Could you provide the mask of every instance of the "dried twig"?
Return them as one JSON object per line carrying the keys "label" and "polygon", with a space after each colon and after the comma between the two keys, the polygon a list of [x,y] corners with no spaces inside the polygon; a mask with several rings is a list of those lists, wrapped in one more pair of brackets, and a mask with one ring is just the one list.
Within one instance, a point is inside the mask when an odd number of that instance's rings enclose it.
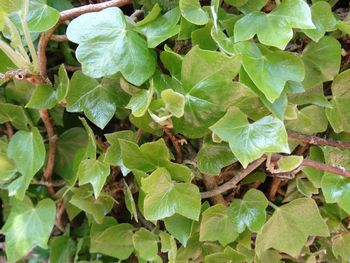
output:
{"label": "dried twig", "polygon": [[[205,186],[208,191],[215,189],[218,187],[216,179],[216,176],[212,176],[204,174],[203,175],[203,182]],[[223,198],[222,194],[217,194],[219,195],[213,196],[212,195],[211,199],[214,204],[222,204],[226,206],[227,204],[226,200]]]}
{"label": "dried twig", "polygon": [[172,133],[169,128],[165,127],[164,126],[163,130],[166,135],[171,141],[174,147],[176,154],[175,158],[177,163],[182,163],[183,161],[183,156],[178,140]]}

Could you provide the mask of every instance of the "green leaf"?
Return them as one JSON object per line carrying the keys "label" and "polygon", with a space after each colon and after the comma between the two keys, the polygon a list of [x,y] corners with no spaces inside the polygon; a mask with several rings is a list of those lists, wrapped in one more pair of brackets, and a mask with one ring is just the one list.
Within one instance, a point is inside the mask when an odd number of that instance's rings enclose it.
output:
{"label": "green leaf", "polygon": [[[348,178],[331,173],[325,172],[321,182],[321,186],[323,194],[327,203],[336,203],[350,215],[350,178]],[[335,166],[346,169],[350,169],[350,150],[344,150],[327,146],[322,148],[324,155],[325,160],[327,165]]]}
{"label": "green leaf", "polygon": [[224,246],[234,241],[238,237],[238,233],[235,225],[232,221],[228,212],[227,208],[221,204],[217,204],[219,205],[212,206],[203,212],[200,227],[200,236],[199,241],[214,241],[218,240],[222,246]]}
{"label": "green leaf", "polygon": [[272,248],[288,254],[296,258],[300,253],[304,245],[307,240],[308,236],[328,236],[329,234],[328,228],[321,216],[314,200],[309,198],[301,198],[292,201],[289,203],[278,208],[264,226],[257,236],[256,245],[256,252],[259,257],[264,251]]}
{"label": "green leaf", "polygon": [[146,194],[144,201],[144,214],[146,219],[151,220],[159,220],[173,215],[177,213],[193,220],[198,220],[200,211],[201,201],[198,187],[190,183],[177,183],[171,180],[171,177],[168,171],[164,168],[158,168],[148,177],[142,179],[142,189]]}
{"label": "green leaf", "polygon": [[235,263],[246,262],[246,256],[241,253],[235,250],[228,246],[224,249],[224,251],[223,252],[219,252],[213,253],[205,257],[204,262],[205,263],[225,263],[230,262]]}
{"label": "green leaf", "polygon": [[193,223],[193,221],[183,216],[176,214],[173,215],[173,216],[165,218],[164,221],[165,227],[167,231],[179,241],[182,245],[186,247],[191,234],[192,227]]}
{"label": "green leaf", "polygon": [[197,0],[179,0],[179,5],[181,13],[181,14],[185,19],[194,24],[198,25],[202,25],[206,24],[209,20],[208,14],[202,9],[199,1]]}
{"label": "green leaf", "polygon": [[[321,181],[324,174],[324,172],[320,170],[314,168],[308,167],[303,167],[303,171],[307,176],[307,177],[317,189],[321,187]],[[323,152],[320,148],[315,146],[311,146],[309,150],[309,159],[323,163],[325,162]]]}
{"label": "green leaf", "polygon": [[[67,29],[67,35],[70,40],[79,44],[76,53],[77,58],[82,64],[83,72],[91,77],[98,78],[104,76],[112,75],[120,71],[125,78],[131,83],[135,85],[140,85],[153,75],[156,64],[156,60],[153,52],[148,49],[146,41],[135,32],[134,32],[127,27],[127,23],[121,10],[115,6],[102,11],[84,14],[73,20],[69,25]],[[98,29],[103,27],[103,30]]]}
{"label": "green leaf", "polygon": [[324,95],[323,85],[322,83],[315,86],[306,88],[305,92],[289,94],[288,96],[289,102],[294,103],[299,105],[312,104],[317,105],[323,107],[331,107],[331,104]]}
{"label": "green leaf", "polygon": [[84,112],[88,119],[102,129],[104,128],[114,115],[117,106],[123,105],[123,97],[119,95],[115,87],[116,81],[111,82],[107,81],[102,81],[100,84],[97,80],[85,75],[81,72],[76,72],[72,77],[69,90],[67,96],[67,112],[77,112],[84,111]]}
{"label": "green leaf", "polygon": [[193,46],[198,45],[199,48],[206,50],[211,50],[216,51],[217,49],[217,45],[215,41],[213,39],[211,35],[211,31],[213,27],[213,23],[210,21],[203,27],[193,31],[191,34],[192,44]]}
{"label": "green leaf", "polygon": [[94,220],[98,223],[102,222],[105,215],[112,209],[114,202],[113,198],[108,195],[103,193],[96,199],[92,196],[90,191],[85,188],[80,187],[72,190],[74,194],[71,199],[70,203],[80,209],[93,216]]}
{"label": "green leaf", "polygon": [[258,89],[263,93],[270,102],[274,102],[281,94],[287,82],[290,81],[301,82],[304,78],[304,68],[302,60],[300,58],[289,52],[281,51],[276,51],[274,52],[262,46],[259,47],[252,42],[243,42],[236,45],[238,52],[242,54],[242,62],[245,70]]}
{"label": "green leaf", "polygon": [[178,119],[174,118],[172,119],[175,131],[191,138],[198,138],[203,136],[208,133],[208,127],[215,123],[220,118],[221,118],[228,107],[237,103],[245,96],[247,88],[241,84],[236,82],[232,83],[232,79],[237,75],[240,65],[240,60],[238,56],[229,57],[219,52],[207,51],[195,47],[183,58],[181,79],[182,79],[182,87],[173,87],[174,90],[184,95],[185,99],[185,111],[184,116]]}
{"label": "green leaf", "polygon": [[93,253],[100,253],[117,258],[121,260],[127,259],[133,252],[134,248],[132,240],[133,230],[133,226],[129,224],[124,223],[118,225],[112,226],[108,228],[102,232],[96,235],[91,239],[91,243],[90,252]]}
{"label": "green leaf", "polygon": [[305,78],[302,85],[306,88],[313,87],[323,82],[333,80],[333,79],[339,71],[341,59],[341,47],[339,42],[331,36],[326,36],[320,39],[318,43],[312,42],[305,47],[307,48],[304,49],[301,57],[304,63],[305,67]]}
{"label": "green leaf", "polygon": [[7,149],[7,153],[8,157],[12,159],[16,165],[17,169],[22,175],[19,180],[19,184],[14,191],[9,193],[9,195],[16,195],[16,198],[23,199],[25,195],[25,192],[30,184],[33,177],[40,169],[43,165],[45,161],[45,156],[46,152],[43,140],[38,129],[35,126],[30,132],[24,131],[20,131],[15,134],[11,139]]}
{"label": "green leaf", "polygon": [[14,176],[17,171],[17,169],[14,162],[5,154],[4,153],[0,153],[0,182],[3,183],[9,180]]}
{"label": "green leaf", "polygon": [[88,135],[88,139],[87,144],[85,150],[83,159],[96,159],[96,151],[97,147],[94,133],[93,131],[87,122],[85,118],[83,118],[79,117],[79,118],[83,125]]}
{"label": "green leaf", "polygon": [[130,213],[131,214],[131,218],[134,218],[135,221],[138,222],[138,216],[137,209],[135,201],[133,197],[133,195],[130,188],[127,183],[123,180],[124,185],[125,189],[124,191],[125,199],[125,203],[126,207]]}
{"label": "green leaf", "polygon": [[276,118],[271,116],[267,116],[251,124],[248,122],[247,118],[239,109],[232,107],[227,112],[218,122],[209,128],[222,139],[228,142],[233,153],[245,168],[251,162],[262,156],[264,153],[275,152],[282,152],[289,153],[288,141],[286,131],[283,122]]}
{"label": "green leaf", "polygon": [[139,21],[135,24],[138,26],[142,26],[153,21],[157,18],[161,11],[161,9],[158,3],[156,3],[152,8],[152,10],[148,13],[146,17],[140,21]]}
{"label": "green leaf", "polygon": [[280,158],[277,162],[278,169],[273,172],[278,173],[283,173],[292,171],[297,168],[302,164],[303,160],[303,156],[302,156],[290,155],[292,156],[287,156]]}
{"label": "green leaf", "polygon": [[344,260],[348,261],[350,260],[350,256],[349,249],[348,249],[350,245],[350,234],[348,233],[346,234],[336,235],[333,240],[332,246],[332,250],[334,254],[337,258],[340,257]]}
{"label": "green leaf", "polygon": [[57,94],[51,85],[45,84],[41,84],[36,87],[29,102],[27,103],[26,107],[37,109],[52,109],[57,103]]}
{"label": "green leaf", "polygon": [[144,25],[139,26],[137,30],[144,34],[147,38],[148,46],[150,48],[154,48],[169,38],[179,33],[180,29],[180,25],[177,25],[180,19],[180,12],[178,8],[174,8],[165,14],[150,22]]}
{"label": "green leaf", "polygon": [[181,94],[172,90],[173,89],[166,89],[161,92],[161,97],[164,103],[165,109],[167,111],[168,111],[174,116],[178,118],[182,117],[184,114],[185,101],[185,97]]}
{"label": "green leaf", "polygon": [[286,127],[291,130],[310,135],[313,134],[326,131],[328,125],[328,121],[326,117],[324,108],[315,105],[311,105],[305,107],[299,111],[298,111],[297,115],[297,119],[286,121]]}
{"label": "green leaf", "polygon": [[46,0],[30,0],[29,9],[29,11],[26,17],[26,18],[30,31],[35,32],[43,32],[48,30],[54,26],[58,21],[60,16],[60,13],[55,9],[46,4]]}
{"label": "green leaf", "polygon": [[158,251],[158,236],[144,228],[141,228],[137,231],[136,231],[132,238],[135,250],[138,256],[144,260],[149,261],[151,261],[155,259],[157,255]]}
{"label": "green leaf", "polygon": [[197,156],[197,163],[199,171],[205,174],[214,175],[219,175],[222,168],[223,168],[237,160],[232,153],[232,152],[227,144],[223,143],[218,144],[218,143],[205,142],[202,146],[202,148],[198,151]]}
{"label": "green leaf", "polygon": [[331,102],[332,108],[326,108],[326,115],[334,131],[338,133],[343,131],[350,132],[350,110],[349,112],[348,107],[350,100],[350,93],[348,88],[348,84],[350,80],[350,70],[346,70],[338,75],[334,80],[332,84],[332,94],[333,96]]}
{"label": "green leaf", "polygon": [[142,89],[137,93],[132,96],[129,102],[126,106],[127,109],[131,109],[132,113],[135,117],[142,117],[147,111],[151,103],[154,91],[153,88],[151,88],[147,90],[146,89]]}
{"label": "green leaf", "polygon": [[234,29],[234,36],[236,42],[252,39],[256,33],[259,40],[262,44],[276,47],[282,49],[284,49],[293,36],[293,28],[306,29],[313,29],[315,27],[312,21],[310,8],[304,0],[284,0],[278,7],[268,14],[261,12],[253,12],[246,15],[236,22]]}
{"label": "green leaf", "polygon": [[268,1],[269,0],[257,0],[251,1],[253,0],[247,0],[249,1],[238,9],[245,14],[255,11],[259,11],[261,8],[265,6]]}
{"label": "green leaf", "polygon": [[98,160],[97,160],[88,159],[81,162],[78,170],[77,175],[79,179],[79,185],[82,185],[90,183],[92,186],[94,191],[94,195],[96,199],[98,198],[105,183],[107,178],[110,173],[110,167],[109,165]]}
{"label": "green leaf", "polygon": [[15,128],[19,129],[20,130],[28,130],[28,118],[23,107],[16,105],[8,103],[0,103],[0,123],[11,122]]}
{"label": "green leaf", "polygon": [[[12,61],[9,58],[1,49],[0,52],[0,58],[1,62],[0,67],[0,73],[4,73],[12,69],[16,68]],[[1,13],[0,14],[0,30],[1,28]],[[1,12],[1,8],[0,11]]]}
{"label": "green leaf", "polygon": [[266,209],[268,205],[268,201],[262,192],[255,189],[250,189],[244,196],[242,200],[236,199],[230,204],[229,211],[229,215],[230,219],[233,223],[237,232],[242,233],[247,226],[251,232],[258,232],[264,224],[266,219]]}
{"label": "green leaf", "polygon": [[76,127],[67,130],[61,134],[58,138],[56,145],[56,150],[54,171],[60,176],[64,179],[70,184],[74,183],[76,179],[76,173],[80,162],[83,156],[80,157],[80,153],[85,150],[88,140],[88,136],[84,129]]}
{"label": "green leaf", "polygon": [[5,235],[5,242],[7,258],[10,263],[18,261],[29,252],[30,252],[34,245],[36,245],[46,249],[48,240],[55,223],[55,218],[56,210],[55,203],[49,199],[44,199],[39,202],[35,208],[30,199],[26,197],[22,202],[13,198],[13,201],[10,214],[6,221],[5,225],[3,226],[2,230]]}
{"label": "green leaf", "polygon": [[305,34],[309,37],[314,41],[317,42],[324,36],[326,32],[332,31],[336,29],[336,20],[332,12],[330,4],[324,1],[320,1],[312,5],[311,10],[313,24],[315,25],[316,29],[308,29],[304,30]]}
{"label": "green leaf", "polygon": [[246,3],[250,1],[248,0],[225,0],[225,4],[226,3],[233,6],[238,7],[244,6],[246,4],[248,4]]}
{"label": "green leaf", "polygon": [[49,259],[51,263],[56,263],[69,262],[70,259],[74,254],[76,247],[76,245],[74,241],[67,235],[62,235],[64,236],[60,236],[53,238],[50,242],[50,257]]}

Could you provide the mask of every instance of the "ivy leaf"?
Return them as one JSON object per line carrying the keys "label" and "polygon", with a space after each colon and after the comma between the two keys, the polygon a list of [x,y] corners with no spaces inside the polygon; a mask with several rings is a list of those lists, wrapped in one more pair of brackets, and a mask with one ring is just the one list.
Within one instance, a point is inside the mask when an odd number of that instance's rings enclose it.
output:
{"label": "ivy leaf", "polygon": [[121,260],[127,259],[132,253],[134,249],[132,240],[133,230],[133,226],[129,224],[123,223],[124,224],[119,224],[108,228],[102,232],[94,236],[91,240],[91,244],[90,253],[100,253],[117,258]]}
{"label": "ivy leaf", "polygon": [[339,42],[335,38],[328,36],[321,38],[318,43],[312,42],[305,47],[307,48],[304,49],[301,57],[304,63],[305,67],[305,78],[302,85],[306,88],[313,87],[318,84],[328,81],[333,80],[333,79],[339,71],[341,59],[341,47]]}
{"label": "ivy leaf", "polygon": [[244,42],[236,45],[237,51],[242,54],[242,61],[244,69],[257,87],[266,97],[272,104],[281,94],[285,86],[287,81],[301,82],[304,78],[304,67],[301,59],[291,53],[283,51],[277,51],[273,52],[268,49],[261,46],[259,47],[252,42]]}
{"label": "ivy leaf", "polygon": [[[265,6],[268,1],[269,0],[256,0],[254,1],[248,0],[247,3],[242,6],[241,5],[238,9],[243,13],[246,14],[254,11],[258,11]],[[240,0],[236,0],[238,1],[240,1]]]}
{"label": "ivy leaf", "polygon": [[182,16],[187,20],[192,23],[196,25],[205,25],[209,20],[208,14],[202,9],[199,1],[197,0],[179,0],[179,5]]}
{"label": "ivy leaf", "polygon": [[218,143],[205,142],[202,146],[202,148],[198,151],[197,156],[197,163],[199,171],[205,174],[214,175],[219,175],[221,169],[237,160],[236,159],[227,144],[223,143],[218,144]]}
{"label": "ivy leaf", "polygon": [[81,72],[76,72],[71,79],[70,88],[66,98],[67,102],[67,112],[77,112],[84,111],[86,117],[99,127],[103,129],[111,119],[114,116],[117,106],[123,105],[122,98],[124,97],[119,95],[115,86],[116,82],[102,81],[100,84],[97,80],[85,75]]}
{"label": "ivy leaf", "polygon": [[282,152],[289,153],[288,141],[286,131],[282,121],[272,116],[267,116],[251,124],[248,121],[246,116],[238,109],[232,106],[223,117],[216,123],[209,128],[222,139],[228,142],[233,153],[245,168],[251,162],[262,156],[264,153],[273,152]]}
{"label": "ivy leaf", "polygon": [[126,106],[127,109],[131,109],[132,113],[135,117],[142,117],[147,111],[151,103],[153,94],[154,92],[153,88],[151,88],[147,90],[146,89],[142,89],[137,93],[132,96],[129,102]]}
{"label": "ivy leaf", "polygon": [[214,241],[218,240],[223,247],[230,243],[234,241],[238,237],[238,233],[235,225],[232,221],[228,212],[228,210],[223,204],[219,204],[209,208],[203,212],[200,227],[200,236],[199,241]]}
{"label": "ivy leaf", "polygon": [[41,84],[36,87],[29,102],[27,103],[26,107],[37,109],[52,109],[57,103],[57,94],[51,85],[45,84]]}
{"label": "ivy leaf", "polygon": [[133,195],[129,186],[125,181],[124,179],[123,181],[124,185],[124,189],[125,201],[126,208],[127,208],[131,215],[131,218],[134,218],[135,221],[138,222],[138,218],[137,209],[135,201],[133,197]]}
{"label": "ivy leaf", "polygon": [[259,40],[262,44],[276,47],[280,49],[284,49],[293,36],[293,28],[306,29],[313,29],[315,27],[312,21],[310,8],[304,0],[284,0],[278,7],[268,14],[261,12],[253,12],[246,15],[236,22],[234,29],[234,36],[236,42],[248,40],[254,37],[255,33],[257,35]]}
{"label": "ivy leaf", "polygon": [[236,263],[245,262],[246,260],[246,256],[230,247],[231,246],[227,246],[224,250],[223,252],[217,252],[206,256],[204,260],[205,263],[224,263],[229,262]]}
{"label": "ivy leaf", "polygon": [[112,209],[114,202],[113,198],[108,195],[103,193],[96,199],[92,196],[90,191],[87,191],[87,188],[80,187],[72,190],[74,194],[73,195],[70,201],[71,204],[84,211],[88,214],[92,215],[94,219],[97,223],[101,223],[105,215]]}
{"label": "ivy leaf", "polygon": [[26,18],[30,31],[35,32],[43,32],[48,30],[51,28],[58,22],[60,15],[59,11],[46,4],[46,0],[30,0],[29,7],[29,11],[26,17]]}
{"label": "ivy leaf", "polygon": [[240,60],[238,56],[229,57],[219,52],[207,51],[194,47],[186,55],[183,60],[181,77],[182,81],[182,86],[177,86],[173,88],[176,92],[183,94],[185,98],[185,114],[180,118],[172,118],[175,131],[181,133],[190,138],[198,138],[208,133],[208,127],[215,123],[220,118],[221,118],[228,107],[234,104],[244,96],[246,87],[241,84],[236,82],[232,83],[232,79],[237,75],[240,65]]}
{"label": "ivy leaf", "polygon": [[110,169],[109,165],[98,160],[88,159],[81,162],[77,173],[79,180],[79,185],[82,185],[90,183],[92,186],[94,191],[94,195],[96,199],[98,198],[105,183],[107,178],[110,173]]}
{"label": "ivy leaf", "polygon": [[141,188],[146,194],[144,201],[144,214],[146,219],[151,220],[159,220],[173,215],[177,213],[193,220],[198,220],[200,211],[201,201],[198,187],[190,183],[177,183],[171,180],[171,177],[168,171],[164,168],[158,168],[148,178],[143,178],[141,182],[142,186]]}
{"label": "ivy leaf", "polygon": [[120,139],[119,141],[121,149],[121,154],[122,160],[124,164],[128,169],[133,170],[135,169],[147,172],[153,171],[159,167],[163,167],[171,171],[171,175],[174,180],[188,182],[191,180],[191,174],[190,170],[186,166],[179,164],[173,163],[169,161],[170,157],[169,151],[163,139],[157,140],[159,141],[144,144],[140,147],[136,144],[132,142]]}
{"label": "ivy leaf", "polygon": [[292,171],[297,168],[302,164],[303,160],[303,156],[302,156],[290,155],[292,156],[287,156],[280,158],[277,162],[278,169],[273,172],[278,173],[283,173]]}
{"label": "ivy leaf", "polygon": [[307,240],[308,236],[329,236],[329,231],[327,226],[320,214],[317,206],[314,200],[309,198],[300,198],[295,200],[294,200],[289,203],[278,208],[276,210],[272,216],[263,227],[257,236],[256,245],[256,252],[258,256],[270,248],[272,248],[288,254],[296,258],[300,253],[304,245]]}
{"label": "ivy leaf", "polygon": [[191,234],[192,227],[193,223],[193,221],[183,216],[176,214],[173,215],[173,216],[165,218],[164,221],[165,227],[167,231],[179,241],[182,245],[186,247]]}
{"label": "ivy leaf", "polygon": [[157,257],[158,251],[158,236],[144,228],[141,228],[137,231],[136,231],[132,238],[135,250],[138,256],[142,259],[148,261],[152,261]]}
{"label": "ivy leaf", "polygon": [[145,18],[140,21],[139,21],[135,24],[138,26],[142,26],[153,21],[158,17],[161,12],[161,9],[158,3],[156,3],[152,8],[150,12],[149,12]]}
{"label": "ivy leaf", "polygon": [[180,12],[178,8],[174,8],[165,14],[150,22],[144,25],[138,27],[137,30],[144,34],[147,38],[148,46],[150,48],[154,48],[167,39],[179,33],[180,29],[180,25],[177,25],[180,19]]}
{"label": "ivy leaf", "polygon": [[332,84],[332,94],[333,96],[331,102],[332,108],[326,108],[326,115],[334,131],[338,133],[343,131],[350,132],[350,113],[348,107],[350,100],[350,93],[348,88],[348,84],[350,80],[350,70],[346,70],[338,75],[334,80]]}
{"label": "ivy leaf", "polygon": [[14,162],[5,154],[4,153],[0,153],[0,182],[3,183],[11,179],[13,176],[17,171],[17,169]]}
{"label": "ivy leaf", "polygon": [[39,130],[34,126],[30,132],[26,131],[20,131],[15,134],[11,139],[7,149],[7,153],[8,157],[12,159],[16,165],[17,169],[23,176],[16,180],[20,180],[14,192],[10,192],[9,195],[16,195],[17,198],[22,199],[24,198],[25,192],[29,186],[31,181],[34,176],[44,164],[46,152],[42,137]]}
{"label": "ivy leaf", "polygon": [[305,34],[313,40],[313,41],[317,42],[324,36],[326,32],[332,31],[336,29],[336,20],[332,12],[330,4],[324,1],[320,1],[315,3],[314,3],[311,8],[312,19],[314,26],[315,24],[316,29],[306,29],[304,30]]}
{"label": "ivy leaf", "polygon": [[16,128],[20,130],[28,130],[28,118],[23,108],[23,107],[16,105],[8,103],[0,103],[0,123],[11,122],[14,126]]}
{"label": "ivy leaf", "polygon": [[74,254],[76,247],[76,245],[74,241],[67,235],[62,235],[51,239],[50,244],[50,257],[49,259],[51,263],[69,262],[70,259]]}
{"label": "ivy leaf", "polygon": [[313,134],[326,131],[328,125],[328,121],[325,114],[324,108],[315,105],[311,105],[303,108],[297,112],[297,119],[286,121],[286,127],[291,130],[310,135]]}
{"label": "ivy leaf", "polygon": [[102,11],[84,14],[73,20],[69,25],[67,29],[67,35],[70,40],[79,44],[76,53],[77,58],[82,64],[83,72],[89,76],[96,78],[112,75],[120,71],[125,78],[131,83],[135,85],[140,85],[146,81],[154,72],[156,64],[156,60],[153,52],[148,49],[146,41],[135,32],[129,29],[122,11],[118,7],[113,7]]}
{"label": "ivy leaf", "polygon": [[[321,181],[324,174],[324,171],[318,170],[314,168],[308,167],[303,167],[303,171],[307,176],[307,177],[317,189],[321,187]],[[323,163],[325,162],[323,152],[320,148],[315,146],[311,146],[309,152],[309,159]]]}
{"label": "ivy leaf", "polygon": [[[321,186],[323,194],[327,203],[336,203],[350,215],[350,179],[342,176],[325,172],[324,176],[322,177]],[[346,149],[346,150],[330,147],[323,147],[324,157],[326,164],[333,166],[343,167],[345,169],[350,169],[350,150]]]}
{"label": "ivy leaf", "polygon": [[242,200],[236,199],[230,204],[229,211],[229,215],[231,220],[235,226],[235,228],[238,233],[242,233],[247,226],[251,232],[258,232],[264,224],[266,219],[266,209],[268,205],[268,201],[262,192],[254,189],[250,189],[244,196]]}
{"label": "ivy leaf", "polygon": [[35,208],[30,199],[27,197],[22,201],[14,199],[11,207],[11,211],[2,230],[6,237],[5,240],[6,251],[8,262],[16,262],[19,260],[29,252],[30,252],[34,245],[47,249],[47,243],[55,223],[55,218],[56,210],[55,203],[49,199],[44,199],[39,202]]}
{"label": "ivy leaf", "polygon": [[332,246],[332,250],[336,258],[340,257],[344,260],[349,261],[350,259],[350,254],[348,249],[350,245],[350,234],[347,233],[347,234],[336,235],[333,240]]}
{"label": "ivy leaf", "polygon": [[173,89],[166,89],[161,92],[161,97],[164,103],[165,109],[165,110],[169,111],[172,115],[178,118],[182,117],[184,114],[185,101],[185,97],[181,94],[172,90]]}

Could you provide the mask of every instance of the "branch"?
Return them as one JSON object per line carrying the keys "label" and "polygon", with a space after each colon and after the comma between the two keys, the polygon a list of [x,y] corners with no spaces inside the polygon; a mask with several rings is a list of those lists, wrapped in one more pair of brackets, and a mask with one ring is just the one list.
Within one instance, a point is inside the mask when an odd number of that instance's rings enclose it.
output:
{"label": "branch", "polygon": [[315,136],[309,135],[305,135],[297,132],[291,131],[287,131],[289,139],[290,138],[295,139],[309,144],[321,146],[330,146],[340,148],[350,148],[350,143],[346,142],[338,141],[327,139],[322,138]]}
{"label": "branch", "polygon": [[221,185],[217,188],[210,191],[204,192],[201,193],[201,198],[207,198],[219,195],[231,189],[236,188],[237,184],[252,172],[256,169],[266,160],[266,156],[263,156],[249,164],[247,168],[243,169],[235,174],[235,175],[232,179]]}
{"label": "branch", "polygon": [[68,39],[67,35],[52,35],[50,39],[51,41],[58,42],[64,42],[68,41]]}
{"label": "branch", "polygon": [[114,7],[114,6],[118,7],[127,5],[133,2],[130,0],[114,0],[110,1],[97,4],[82,6],[60,12],[60,18],[56,25],[49,30],[41,34],[38,46],[39,68],[39,73],[43,78],[47,78],[47,65],[46,48],[53,34],[56,30],[64,21],[69,20],[83,14],[91,12],[95,12],[100,11],[109,7]]}
{"label": "branch", "polygon": [[54,168],[55,160],[56,147],[57,137],[54,130],[54,126],[49,116],[48,110],[47,109],[39,110],[40,116],[44,124],[47,131],[49,142],[49,153],[47,165],[44,171],[44,175],[43,176],[47,182],[48,184],[47,186],[51,196],[55,196],[55,191],[52,184],[52,176]]}
{"label": "branch", "polygon": [[163,130],[166,135],[171,141],[175,149],[176,154],[175,158],[177,163],[182,163],[183,161],[183,155],[177,139],[171,132],[169,128],[165,127],[164,126]]}
{"label": "branch", "polygon": [[[203,175],[203,182],[205,186],[208,191],[215,189],[218,187],[216,179],[216,176],[212,176],[204,174]],[[211,197],[212,202],[215,204],[222,204],[226,206],[227,206],[227,202],[226,201],[223,197],[222,194],[221,194]]]}

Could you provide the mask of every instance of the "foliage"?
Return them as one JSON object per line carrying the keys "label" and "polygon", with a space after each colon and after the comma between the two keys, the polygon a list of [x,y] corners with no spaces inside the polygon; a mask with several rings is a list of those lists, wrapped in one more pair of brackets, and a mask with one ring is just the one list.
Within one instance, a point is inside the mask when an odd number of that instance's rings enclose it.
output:
{"label": "foliage", "polygon": [[349,262],[350,234],[348,230],[350,210],[350,18],[348,1],[328,0],[213,0],[209,1],[189,0],[123,0],[101,1],[89,6],[82,6],[84,1],[54,0],[0,0],[0,189],[2,223],[1,232],[5,237],[0,261],[13,262],[241,262]]}

